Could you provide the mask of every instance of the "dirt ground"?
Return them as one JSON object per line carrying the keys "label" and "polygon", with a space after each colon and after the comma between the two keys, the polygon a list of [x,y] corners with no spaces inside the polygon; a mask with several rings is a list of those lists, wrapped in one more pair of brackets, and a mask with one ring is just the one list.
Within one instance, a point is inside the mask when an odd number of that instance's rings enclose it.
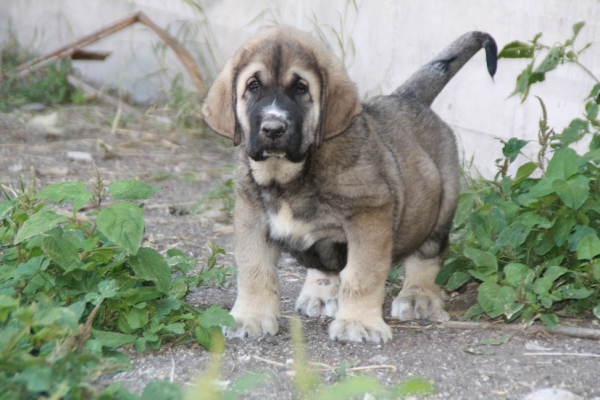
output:
{"label": "dirt ground", "polygon": [[[48,110],[37,113],[18,111],[0,115],[0,183],[16,186],[21,175],[27,180],[31,166],[35,168],[41,186],[62,181],[89,181],[94,175],[93,160],[107,183],[120,179],[134,178],[163,188],[147,202],[145,243],[161,250],[176,247],[196,257],[206,257],[206,246],[211,240],[226,249],[228,255],[219,260],[222,264],[233,265],[233,231],[230,218],[217,211],[200,214],[177,215],[172,209],[186,209],[216,186],[232,176],[234,150],[225,140],[209,132],[174,128],[169,117],[156,110],[150,112],[140,109],[140,115],[122,115],[116,128],[112,124],[116,112],[113,108],[96,104]],[[327,335],[328,319],[301,317],[309,362],[318,362],[325,382],[332,383],[341,378],[337,367],[369,367],[346,374],[362,373],[377,377],[385,386],[392,386],[410,377],[420,377],[428,380],[436,387],[431,399],[521,399],[533,391],[549,387],[566,389],[586,399],[600,398],[600,342],[545,334],[529,335],[512,332],[510,340],[498,346],[479,346],[486,354],[477,355],[464,351],[485,339],[497,338],[508,333],[495,331],[442,329],[429,323],[402,323],[387,318],[393,329],[394,339],[385,345],[332,342]],[[226,383],[244,375],[266,373],[270,380],[244,397],[251,399],[291,399],[294,395],[291,376],[293,352],[289,323],[290,318],[297,317],[293,307],[306,272],[285,254],[279,263],[282,288],[282,314],[280,331],[276,336],[247,340],[228,340],[221,379]],[[134,368],[105,380],[123,382],[129,389],[140,391],[148,381],[160,379],[170,380],[190,389],[195,378],[206,369],[210,354],[196,344],[155,352],[148,350],[142,354],[126,349],[132,356]],[[236,290],[232,280],[227,288],[201,287],[186,298],[191,304],[204,307],[214,304],[230,309],[234,302]],[[454,320],[474,302],[472,290],[454,297],[449,305]],[[384,306],[384,315],[390,315],[391,287]],[[594,322],[573,321],[569,323],[599,328]],[[48,121],[40,123],[32,117],[47,116]]]}

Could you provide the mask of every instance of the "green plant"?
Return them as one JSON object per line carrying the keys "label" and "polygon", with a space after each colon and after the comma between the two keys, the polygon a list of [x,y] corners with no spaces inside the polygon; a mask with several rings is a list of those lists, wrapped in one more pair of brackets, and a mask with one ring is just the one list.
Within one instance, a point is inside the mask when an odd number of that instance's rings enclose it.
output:
{"label": "green plant", "polygon": [[[0,203],[0,385],[8,398],[24,399],[44,397],[75,399],[95,397],[95,391],[90,382],[104,374],[128,367],[128,358],[114,349],[130,344],[142,352],[147,345],[153,348],[195,340],[209,350],[215,340],[222,340],[221,325],[231,326],[235,323],[226,311],[214,306],[204,310],[194,308],[182,300],[191,289],[217,278],[216,256],[223,251],[214,246],[207,270],[192,274],[198,262],[177,249],[168,250],[166,260],[154,249],[141,246],[144,231],[143,202],[159,189],[134,180],[115,181],[107,189],[97,174],[90,192],[82,182],[67,182],[50,185],[37,192],[37,179],[32,171],[32,180],[11,195],[2,187],[5,200]],[[82,208],[89,203],[92,207],[83,213]],[[109,391],[124,391],[113,386]]]}
{"label": "green plant", "polygon": [[[449,257],[437,278],[437,283],[453,291],[472,279],[481,281],[478,291],[478,304],[472,307],[463,318],[468,318],[485,313],[492,318],[502,317],[509,322],[519,318],[526,324],[540,318],[549,329],[558,326],[558,316],[571,316],[592,313],[600,319],[600,182],[600,121],[597,116],[600,99],[600,83],[596,80],[585,105],[585,119],[576,118],[558,135],[548,126],[546,109],[541,99],[542,115],[539,125],[538,139],[540,146],[537,161],[524,163],[512,177],[507,174],[508,166],[514,161],[527,142],[513,138],[503,144],[504,159],[498,160],[499,171],[495,181],[477,183],[460,196],[454,223],[455,229]],[[533,59],[517,80],[517,88],[514,93],[526,97],[530,86],[544,79],[545,73],[555,68],[559,63],[570,62],[580,66],[577,57],[585,49],[574,52],[573,43],[584,23],[578,23],[573,28],[573,38],[551,48],[539,44],[540,34],[529,45],[519,42],[510,43],[499,54],[504,57],[524,57]],[[592,135],[588,153],[579,156],[570,146],[585,135]],[[539,52],[546,49],[548,53],[538,67],[533,66]],[[554,148],[550,161],[545,161],[549,148]],[[535,171],[540,171],[540,177],[532,177]]]}
{"label": "green plant", "polygon": [[72,102],[79,104],[86,101],[81,92],[71,87],[68,82],[67,77],[73,70],[69,60],[63,60],[49,65],[33,72],[24,78],[17,77],[16,69],[20,64],[33,58],[33,53],[22,49],[14,33],[9,27],[9,37],[2,45],[0,53],[0,111],[6,112],[13,108],[21,106],[29,102],[39,102],[48,105],[62,104]]}
{"label": "green plant", "polygon": [[226,181],[218,185],[207,194],[197,201],[191,208],[191,212],[201,212],[206,211],[217,204],[221,207],[220,210],[226,212],[230,217],[233,213],[234,205],[234,184],[233,179],[227,179]]}

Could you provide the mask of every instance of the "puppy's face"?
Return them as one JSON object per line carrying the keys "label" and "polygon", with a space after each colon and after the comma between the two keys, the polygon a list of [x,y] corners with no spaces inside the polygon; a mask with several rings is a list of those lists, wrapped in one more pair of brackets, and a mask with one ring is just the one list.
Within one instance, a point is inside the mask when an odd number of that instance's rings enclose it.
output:
{"label": "puppy's face", "polygon": [[227,63],[215,81],[207,96],[203,110],[206,121],[217,133],[232,139],[236,145],[243,143],[256,181],[262,185],[275,181],[281,183],[290,182],[302,172],[302,167],[312,147],[319,147],[323,141],[340,134],[346,130],[356,116],[362,112],[355,86],[350,80],[344,67],[324,46],[308,34],[285,25],[260,32],[243,45]]}
{"label": "puppy's face", "polygon": [[310,147],[317,139],[321,117],[322,77],[311,65],[316,65],[312,55],[285,41],[273,40],[263,44],[261,52],[254,55],[247,64],[241,67],[235,79],[235,115],[238,127],[246,141],[245,147],[249,157],[256,162],[261,162],[273,157],[283,159],[293,163],[299,163],[304,160]]}

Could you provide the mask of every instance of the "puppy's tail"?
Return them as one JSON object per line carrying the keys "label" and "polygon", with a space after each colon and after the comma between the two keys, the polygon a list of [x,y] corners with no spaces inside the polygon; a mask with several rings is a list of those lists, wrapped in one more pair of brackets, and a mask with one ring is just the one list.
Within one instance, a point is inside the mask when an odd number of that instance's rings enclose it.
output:
{"label": "puppy's tail", "polygon": [[409,95],[414,95],[429,106],[445,86],[470,58],[482,48],[485,48],[486,54],[487,67],[490,74],[493,77],[496,71],[497,63],[497,46],[493,38],[489,34],[482,32],[474,31],[465,34],[461,36],[435,57],[435,59],[422,67],[415,73],[402,85],[394,91],[392,95],[402,96]]}

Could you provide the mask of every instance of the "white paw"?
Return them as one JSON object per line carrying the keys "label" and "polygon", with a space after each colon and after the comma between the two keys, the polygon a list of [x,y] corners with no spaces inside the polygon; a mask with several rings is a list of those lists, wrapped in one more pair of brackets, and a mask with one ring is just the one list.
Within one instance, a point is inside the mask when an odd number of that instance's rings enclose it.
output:
{"label": "white paw", "polygon": [[236,328],[224,327],[223,332],[227,338],[247,338],[265,335],[275,335],[277,332],[279,327],[276,316],[271,314],[266,314],[238,315],[232,311],[231,314],[235,319],[237,324]]}
{"label": "white paw", "polygon": [[308,270],[307,277],[300,294],[296,302],[295,307],[298,313],[305,314],[310,317],[316,317],[323,316],[334,317],[338,309],[338,295],[340,280],[338,275],[327,275],[321,272],[314,270]]}
{"label": "white paw", "polygon": [[392,332],[390,327],[379,316],[366,321],[361,321],[337,318],[329,325],[329,335],[332,340],[341,341],[353,341],[366,343],[368,340],[376,343],[384,343],[392,338]]}
{"label": "white paw", "polygon": [[425,290],[415,286],[411,286],[410,288],[402,290],[392,304],[391,316],[400,320],[424,319],[428,319],[432,321],[443,322],[450,320],[449,314],[444,310],[445,306],[441,290],[438,294],[429,290]]}

